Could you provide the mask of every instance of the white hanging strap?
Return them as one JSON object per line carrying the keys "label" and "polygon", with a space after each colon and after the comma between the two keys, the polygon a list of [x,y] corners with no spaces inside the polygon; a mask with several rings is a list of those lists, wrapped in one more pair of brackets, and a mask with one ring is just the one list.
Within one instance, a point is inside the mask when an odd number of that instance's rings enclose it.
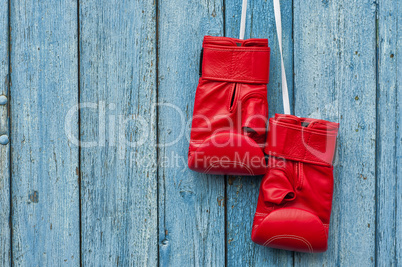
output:
{"label": "white hanging strap", "polygon": [[276,26],[278,40],[281,60],[281,66],[282,88],[282,92],[283,100],[284,114],[290,114],[290,105],[289,100],[288,89],[286,79],[285,67],[284,64],[282,50],[282,32],[281,17],[280,4],[279,0],[273,0]]}
{"label": "white hanging strap", "polygon": [[244,39],[245,31],[246,18],[247,8],[247,0],[243,0],[242,7],[241,19],[240,30],[239,39]]}

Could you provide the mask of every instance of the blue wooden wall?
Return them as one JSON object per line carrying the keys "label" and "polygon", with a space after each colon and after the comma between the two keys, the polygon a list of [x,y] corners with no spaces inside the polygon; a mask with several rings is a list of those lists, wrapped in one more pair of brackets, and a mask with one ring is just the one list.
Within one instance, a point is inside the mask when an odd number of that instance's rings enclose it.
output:
{"label": "blue wooden wall", "polygon": [[[55,1],[1,0],[0,5],[0,266],[35,266],[114,266],[378,266],[402,266],[402,258],[402,88],[402,1],[395,0],[281,0],[284,53],[292,110],[297,115],[331,120],[341,123],[335,166],[335,189],[328,252],[313,255],[264,248],[251,242],[250,235],[261,177],[243,177],[206,175],[193,172],[186,167],[189,128],[198,76],[199,54],[204,34],[238,37],[242,0],[59,0]],[[268,38],[272,52],[269,91],[270,116],[282,112],[279,52],[271,0],[248,0],[246,37]]]}

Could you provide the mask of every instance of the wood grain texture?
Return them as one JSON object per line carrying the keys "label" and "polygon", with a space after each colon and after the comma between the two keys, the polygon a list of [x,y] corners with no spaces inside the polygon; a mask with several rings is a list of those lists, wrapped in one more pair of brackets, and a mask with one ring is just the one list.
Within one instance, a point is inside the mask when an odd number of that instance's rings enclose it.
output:
{"label": "wood grain texture", "polygon": [[[10,147],[10,142],[6,144],[0,144],[0,266],[10,266],[11,262],[11,249],[10,226]],[[9,116],[8,111],[9,101],[9,53],[8,22],[8,1],[2,1],[0,4],[0,82],[0,136],[7,137],[9,138]]]}
{"label": "wood grain texture", "polygon": [[[64,121],[68,110],[78,102],[77,2],[64,0],[62,1],[11,1],[11,78],[12,83],[10,89],[11,96],[12,142],[12,252],[12,262],[17,266],[39,266],[78,265],[80,260],[79,241],[79,189],[77,169],[78,165],[78,147],[69,143],[64,130]],[[78,137],[77,116],[72,118],[72,133]]]}
{"label": "wood grain texture", "polygon": [[395,139],[396,153],[396,185],[397,189],[396,194],[396,206],[394,207],[396,211],[395,226],[395,251],[396,249],[395,255],[396,259],[395,264],[397,266],[402,264],[402,226],[400,222],[402,222],[402,162],[402,106],[401,102],[402,94],[402,55],[400,54],[402,50],[402,8],[400,4],[396,0],[397,4],[396,7],[398,11],[394,14],[397,18],[396,29],[397,38],[396,43],[396,52],[393,56],[397,55],[396,62],[397,69],[396,70],[397,75],[396,90],[396,96],[398,100],[396,103],[396,134]]}
{"label": "wood grain texture", "polygon": [[[20,0],[0,2],[0,96],[6,96],[8,103],[0,106],[0,136],[9,135],[10,143],[0,146],[0,265],[57,266],[61,265],[191,266],[398,266],[402,264],[402,116],[402,56],[402,8],[399,0],[336,0],[281,0],[285,65],[292,109],[300,116],[341,122],[335,166],[335,185],[328,251],[321,254],[304,254],[266,248],[254,244],[250,238],[261,178],[204,175],[190,171],[187,166],[188,139],[198,77],[199,55],[204,35],[238,37],[242,0],[82,0],[34,1]],[[283,112],[279,52],[272,0],[252,0],[248,2],[246,38],[268,38],[271,49],[270,82],[268,86],[269,116]],[[78,140],[83,142],[79,149]]]}
{"label": "wood grain texture", "polygon": [[[239,177],[229,176],[227,182],[227,258],[228,266],[261,266],[265,265],[282,266],[293,266],[293,253],[291,252],[272,249],[260,246],[252,242],[251,237],[252,224],[259,194],[259,186],[261,181],[261,177]],[[245,38],[268,38],[271,50],[270,69],[270,80],[268,86],[269,116],[272,117],[276,113],[283,113],[283,109],[281,84],[281,67],[279,47],[276,30],[273,6],[273,1],[258,0],[254,1],[248,1],[248,5],[246,25],[246,33]],[[293,78],[293,53],[292,30],[292,1],[281,1],[281,5],[283,32],[283,43],[285,66],[287,73],[287,79],[291,104],[292,106]],[[226,36],[238,38],[240,23],[242,0],[231,0],[225,2],[226,22]]]}
{"label": "wood grain texture", "polygon": [[80,80],[81,90],[80,94],[81,110],[81,174],[82,262],[84,266],[118,265],[127,266],[155,266],[158,260],[157,233],[156,118],[155,110],[156,92],[156,7],[154,1],[131,0],[102,1],[98,0],[82,0],[80,4]]}
{"label": "wood grain texture", "polygon": [[399,256],[401,252],[400,242],[401,232],[397,233],[400,227],[401,217],[397,209],[401,205],[399,180],[402,179],[401,172],[398,173],[398,165],[401,166],[401,141],[400,114],[398,113],[399,99],[401,95],[401,88],[398,84],[398,70],[400,74],[402,67],[397,44],[401,45],[402,35],[402,30],[398,27],[402,20],[401,9],[399,1],[391,0],[378,2],[378,65],[377,120],[377,180],[376,197],[377,201],[376,212],[376,258],[377,266],[397,266],[401,264]]}
{"label": "wood grain texture", "polygon": [[160,266],[223,266],[225,262],[225,224],[224,177],[200,174],[189,170],[187,166],[187,158],[191,121],[195,94],[199,77],[199,58],[204,35],[223,36],[223,8],[221,0],[171,0],[159,2],[158,39],[158,96],[159,108],[158,133],[160,146],[159,151],[159,216]]}
{"label": "wood grain texture", "polygon": [[300,266],[373,266],[375,262],[375,194],[376,116],[376,27],[375,23],[376,5],[373,1],[342,0],[338,1],[303,1],[295,0],[294,4],[295,80],[295,114],[299,116],[324,119],[340,123],[337,147],[338,151],[334,174],[334,197],[329,235],[329,248],[326,253],[310,255],[295,253],[295,265]]}

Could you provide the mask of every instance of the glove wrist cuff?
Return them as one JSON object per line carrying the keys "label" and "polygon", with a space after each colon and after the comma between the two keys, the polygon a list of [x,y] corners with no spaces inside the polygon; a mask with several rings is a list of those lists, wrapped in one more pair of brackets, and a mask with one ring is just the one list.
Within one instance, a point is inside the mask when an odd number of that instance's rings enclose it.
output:
{"label": "glove wrist cuff", "polygon": [[[328,166],[332,165],[335,150],[337,133],[340,124],[321,120],[314,120],[306,118],[299,118],[289,115],[278,115],[274,118],[271,118],[269,124],[269,128],[267,140],[267,145],[264,152],[270,156],[281,157],[291,160],[314,164]],[[290,117],[293,120],[297,119],[299,123],[289,123],[283,120],[285,118],[288,122]],[[309,127],[319,123],[320,129]]]}
{"label": "glove wrist cuff", "polygon": [[269,79],[270,48],[268,46],[264,47],[252,46],[221,46],[213,44],[206,44],[204,41],[202,60],[202,78],[207,80],[222,81],[247,83],[260,84],[267,84]]}

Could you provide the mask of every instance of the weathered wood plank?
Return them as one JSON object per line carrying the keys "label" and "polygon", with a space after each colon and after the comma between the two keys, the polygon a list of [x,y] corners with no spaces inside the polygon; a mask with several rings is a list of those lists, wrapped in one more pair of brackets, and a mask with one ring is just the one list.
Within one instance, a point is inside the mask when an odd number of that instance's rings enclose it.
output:
{"label": "weathered wood plank", "polygon": [[159,2],[158,45],[159,49],[158,66],[158,76],[159,128],[159,160],[161,164],[159,168],[159,216],[160,266],[225,266],[225,238],[224,177],[200,174],[189,170],[187,166],[187,158],[190,128],[191,123],[185,124],[191,120],[195,94],[199,76],[199,59],[203,36],[208,35],[223,36],[223,6],[221,0],[173,0]]}
{"label": "weathered wood plank", "polygon": [[[396,119],[397,123],[396,128],[396,157],[397,162],[396,177],[397,184],[396,201],[396,216],[395,220],[396,226],[396,230],[395,239],[396,245],[395,247],[396,251],[395,255],[396,259],[396,265],[401,264],[402,260],[402,226],[400,222],[402,222],[402,165],[402,105],[400,99],[396,104],[397,114]],[[399,100],[402,96],[402,55],[400,54],[402,45],[402,9],[401,5],[396,5],[397,10],[395,13],[397,17],[397,30],[396,52],[394,56],[396,55],[397,67],[397,83],[396,85],[397,91],[396,93]]]}
{"label": "weathered wood plank", "polygon": [[[66,136],[64,128],[65,117],[69,109],[78,103],[77,5],[76,1],[11,1],[10,17],[11,21],[11,85],[10,90],[12,129],[11,135],[12,145],[12,220],[13,232],[12,237],[13,263],[18,266],[57,266],[63,264],[79,266],[80,257],[79,244],[79,205],[78,164],[78,147],[71,144]],[[77,115],[71,118],[71,132],[78,137]]]}
{"label": "weathered wood plank", "polygon": [[329,248],[326,253],[310,255],[295,253],[295,262],[297,266],[333,266],[373,266],[375,262],[375,187],[376,83],[376,27],[375,23],[376,1],[339,0],[333,1],[295,0],[294,4],[295,80],[295,115],[336,121],[341,123],[338,139],[338,150],[334,176],[334,198],[329,236]]}
{"label": "weathered wood plank", "polygon": [[10,153],[9,130],[9,116],[8,112],[9,90],[9,54],[8,21],[9,17],[8,6],[8,1],[2,1],[0,4],[0,82],[0,160],[0,266],[10,266],[11,262],[10,214]]}
{"label": "weathered wood plank", "polygon": [[[227,183],[227,249],[228,266],[261,266],[265,265],[286,266],[293,266],[293,252],[270,249],[254,244],[251,239],[251,234],[253,219],[256,208],[258,197],[261,177],[237,177],[229,176]],[[248,6],[246,26],[246,38],[268,38],[271,50],[270,73],[270,81],[268,87],[269,117],[272,117],[276,113],[283,113],[282,95],[281,86],[281,66],[278,39],[277,39],[273,5],[273,1],[256,0],[258,1],[248,1]],[[281,1],[281,7],[282,15],[284,56],[289,88],[289,94],[292,102],[293,76],[292,8],[292,1]],[[226,36],[238,38],[240,23],[242,0],[231,1],[226,1]]]}
{"label": "weathered wood plank", "polygon": [[84,266],[120,265],[125,266],[154,266],[158,263],[157,228],[156,126],[155,106],[156,98],[156,10],[155,1],[129,0],[102,1],[98,0],[82,0],[80,4],[80,83],[81,87],[80,102],[88,107],[81,109],[81,139],[83,143],[81,150],[81,166],[82,178],[81,182],[82,234],[82,262]]}
{"label": "weathered wood plank", "polygon": [[398,87],[398,70],[402,69],[401,61],[397,59],[402,58],[398,53],[398,40],[401,46],[402,34],[402,29],[398,29],[398,18],[400,24],[402,20],[401,10],[399,1],[392,0],[378,2],[378,65],[377,120],[377,186],[376,197],[377,201],[376,212],[376,261],[378,266],[398,266],[398,260],[397,255],[401,252],[397,245],[401,236],[397,233],[401,220],[401,216],[397,217],[397,210],[401,203],[398,194],[398,182],[402,177],[398,171],[398,160],[400,165],[400,150],[401,146],[400,131],[400,120],[398,120],[398,98],[401,94],[401,86]]}

